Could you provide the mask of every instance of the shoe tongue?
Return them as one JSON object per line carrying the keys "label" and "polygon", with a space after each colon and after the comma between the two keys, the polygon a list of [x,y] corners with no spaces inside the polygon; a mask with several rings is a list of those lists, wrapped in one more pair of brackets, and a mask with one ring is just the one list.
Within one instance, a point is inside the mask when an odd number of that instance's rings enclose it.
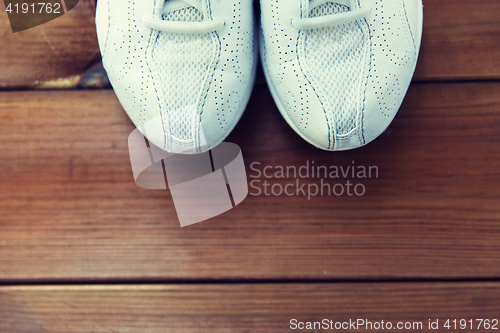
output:
{"label": "shoe tongue", "polygon": [[346,6],[350,8],[351,6],[351,0],[334,0],[336,1],[332,1],[337,4]]}
{"label": "shoe tongue", "polygon": [[163,19],[171,21],[192,22],[200,22],[204,20],[203,13],[195,6],[198,0],[169,0],[164,2],[163,11]]}
{"label": "shoe tongue", "polygon": [[350,0],[335,0],[331,1],[327,1],[315,2],[319,5],[311,7],[309,15],[310,17],[314,17],[325,16],[345,12],[349,11]]}
{"label": "shoe tongue", "polygon": [[311,10],[315,8],[315,7],[319,7],[325,4],[333,4],[347,6],[345,7],[351,8],[353,0],[311,0],[309,3],[309,9]]}
{"label": "shoe tongue", "polygon": [[196,8],[191,6],[192,7],[186,7],[181,9],[177,9],[163,14],[163,19],[169,21],[192,22],[199,22],[203,21],[203,13]]}

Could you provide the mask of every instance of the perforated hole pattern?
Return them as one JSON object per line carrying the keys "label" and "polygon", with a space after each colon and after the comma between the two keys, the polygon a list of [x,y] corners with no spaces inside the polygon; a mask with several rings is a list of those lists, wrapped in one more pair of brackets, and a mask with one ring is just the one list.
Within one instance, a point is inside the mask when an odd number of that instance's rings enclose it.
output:
{"label": "perforated hole pattern", "polygon": [[[248,85],[250,78],[250,71],[243,69],[246,67],[250,68],[254,58],[253,52],[254,44],[253,33],[242,28],[241,21],[243,16],[248,14],[242,11],[241,2],[233,4],[231,21],[227,23],[230,29],[227,35],[221,38],[221,47],[224,49],[232,48],[230,52],[226,53],[226,57],[221,57],[219,66],[220,70],[220,75],[215,76],[213,82],[213,87],[216,92],[215,99],[216,115],[221,131],[225,132],[233,123],[234,118],[240,107],[244,93],[240,88]],[[241,85],[238,86],[232,86],[230,90],[224,80],[225,75],[235,76]],[[229,39],[236,37],[236,44],[230,45]]]}
{"label": "perforated hole pattern", "polygon": [[[356,127],[356,119],[359,103],[362,99],[360,86],[365,83],[362,80],[365,63],[370,47],[367,37],[360,26],[360,22],[355,21],[340,25],[330,26],[319,29],[310,30],[305,32],[305,65],[307,69],[307,74],[316,90],[320,92],[320,97],[328,112],[332,112],[337,135],[346,135]],[[331,2],[328,2],[311,10],[310,17],[315,17],[340,13],[350,11],[347,6]]]}
{"label": "perforated hole pattern", "polygon": [[[392,38],[396,37],[402,41],[404,40],[403,36],[406,32],[397,24],[390,24],[394,20],[399,20],[395,12],[391,14],[387,12],[382,1],[376,1],[374,10],[376,19],[382,21],[378,31],[371,22],[370,26],[371,38],[374,50],[381,51],[384,56],[389,58],[392,69],[388,71],[388,67],[384,66],[383,70],[379,70],[377,66],[378,60],[375,54],[380,52],[373,52],[372,59],[372,70],[370,76],[370,82],[377,96],[380,112],[386,117],[391,117],[394,109],[397,109],[405,91],[402,91],[401,83],[397,75],[402,68],[411,64],[415,61],[415,55],[412,49],[406,48],[402,54],[398,54],[392,50],[388,38]],[[388,81],[394,82],[392,86],[388,86]]]}

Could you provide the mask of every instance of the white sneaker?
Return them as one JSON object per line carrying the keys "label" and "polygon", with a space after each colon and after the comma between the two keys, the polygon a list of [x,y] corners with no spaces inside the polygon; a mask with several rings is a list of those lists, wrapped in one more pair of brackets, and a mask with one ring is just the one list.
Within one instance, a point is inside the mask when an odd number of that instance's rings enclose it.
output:
{"label": "white sneaker", "polygon": [[264,70],[269,87],[280,111],[291,127],[308,142],[324,150],[345,150],[360,147],[372,141],[386,129],[398,111],[413,76],[420,47],[423,15],[422,0],[261,0],[261,19],[262,23],[261,52]]}
{"label": "white sneaker", "polygon": [[155,145],[167,151],[177,153],[193,153],[202,152],[212,148],[222,141],[234,127],[242,114],[247,103],[254,83],[256,63],[256,49],[254,39],[253,5],[251,0],[227,0],[223,1],[195,0],[133,0],[129,1],[111,0],[99,0],[97,5],[96,20],[98,39],[104,66],[117,96],[128,115],[141,132]]}

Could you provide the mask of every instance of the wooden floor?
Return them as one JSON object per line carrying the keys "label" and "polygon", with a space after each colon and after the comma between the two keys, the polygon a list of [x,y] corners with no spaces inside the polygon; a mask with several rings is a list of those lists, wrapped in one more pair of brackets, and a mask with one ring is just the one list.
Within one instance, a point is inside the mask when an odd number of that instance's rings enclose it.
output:
{"label": "wooden floor", "polygon": [[[349,180],[366,188],[364,196],[266,196],[251,188],[247,199],[231,211],[199,224],[180,229],[170,191],[147,191],[134,185],[126,141],[134,127],[118,102],[102,70],[93,21],[95,2],[82,0],[70,13],[36,28],[13,34],[6,15],[0,16],[0,112],[0,332],[289,332],[291,319],[300,322],[365,320],[415,324],[413,331],[457,331],[444,326],[447,320],[466,319],[468,331],[490,331],[500,316],[500,18],[500,0],[424,0],[424,31],[421,54],[414,81],[396,118],[382,136],[362,149],[335,153],[319,151],[298,137],[280,116],[260,73],[245,115],[227,140],[240,145],[250,179],[264,182],[250,166],[301,166],[313,162],[318,166],[376,166],[379,177]],[[287,185],[291,179],[271,178],[271,184]],[[429,329],[429,322],[439,321],[439,330]],[[315,179],[300,179],[307,184],[319,184]],[[362,326],[365,331],[385,330]],[[321,332],[313,328],[299,331]],[[332,187],[338,180],[327,180]]]}

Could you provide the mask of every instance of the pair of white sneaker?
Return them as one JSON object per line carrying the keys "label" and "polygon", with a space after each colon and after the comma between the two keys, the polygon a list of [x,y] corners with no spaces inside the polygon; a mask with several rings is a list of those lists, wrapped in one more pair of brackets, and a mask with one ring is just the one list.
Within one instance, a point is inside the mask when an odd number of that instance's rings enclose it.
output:
{"label": "pair of white sneaker", "polygon": [[[97,33],[104,65],[112,85],[123,107],[139,130],[155,145],[169,152],[193,153],[206,151],[224,140],[239,120],[246,106],[254,83],[258,49],[252,0],[98,0],[96,16]],[[399,108],[410,83],[416,65],[422,31],[422,0],[261,0],[260,50],[264,70],[270,90],[283,117],[298,134],[316,147],[327,150],[345,150],[362,146],[379,136],[389,125]]]}

